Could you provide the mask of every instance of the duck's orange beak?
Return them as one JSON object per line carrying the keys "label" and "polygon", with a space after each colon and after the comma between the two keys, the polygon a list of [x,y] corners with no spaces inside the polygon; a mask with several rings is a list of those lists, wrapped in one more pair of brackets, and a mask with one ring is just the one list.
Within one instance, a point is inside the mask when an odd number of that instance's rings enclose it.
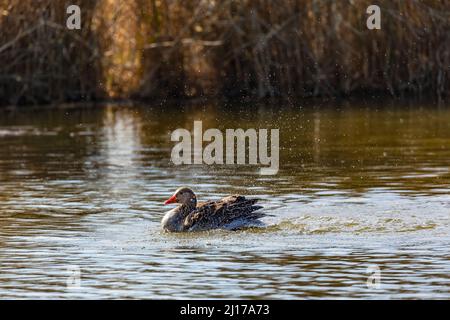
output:
{"label": "duck's orange beak", "polygon": [[175,203],[177,200],[176,195],[173,195],[173,196],[169,198],[169,199],[164,202],[164,206],[165,205],[172,203]]}

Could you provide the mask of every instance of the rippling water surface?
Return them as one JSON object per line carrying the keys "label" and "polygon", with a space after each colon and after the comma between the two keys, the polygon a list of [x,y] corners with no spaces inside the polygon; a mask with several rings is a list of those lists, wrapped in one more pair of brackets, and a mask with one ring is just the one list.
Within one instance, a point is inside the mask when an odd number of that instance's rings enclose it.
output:
{"label": "rippling water surface", "polygon": [[[398,106],[393,103],[383,107],[375,105],[293,106],[262,105],[222,106],[207,104],[188,106],[108,106],[81,109],[0,111],[0,298],[275,298],[450,298],[450,107]],[[280,172],[275,176],[260,176],[258,166],[174,166],[170,161],[171,147],[170,132],[177,128],[192,128],[194,120],[203,120],[203,128],[280,128]],[[164,234],[158,224],[167,208],[161,204],[180,185],[193,186],[200,199],[215,199],[231,193],[239,193],[261,197],[267,213],[266,228],[234,232],[217,231],[191,234]],[[368,286],[368,277],[379,271],[379,286]],[[67,286],[73,279],[79,269],[81,276],[79,287]]]}

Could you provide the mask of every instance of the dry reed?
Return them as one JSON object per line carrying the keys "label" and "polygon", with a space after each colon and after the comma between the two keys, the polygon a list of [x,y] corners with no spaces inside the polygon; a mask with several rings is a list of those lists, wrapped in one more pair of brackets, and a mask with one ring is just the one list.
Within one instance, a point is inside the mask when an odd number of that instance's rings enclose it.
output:
{"label": "dry reed", "polygon": [[[96,1],[86,0],[75,1],[27,0],[0,0],[0,103],[11,104],[31,103],[36,104],[55,102],[81,100],[88,100],[101,96],[101,58],[98,43],[91,27],[92,15],[95,11]],[[83,30],[67,30],[66,25],[66,7],[74,3],[84,8],[83,15]]]}
{"label": "dry reed", "polygon": [[[353,1],[307,0],[300,1],[243,0],[205,1],[167,0],[158,2],[160,12],[167,11],[176,14],[169,19],[162,15],[157,29],[152,28],[148,34],[156,34],[172,40],[172,46],[158,46],[157,42],[147,46],[148,50],[165,51],[160,56],[171,57],[184,64],[177,67],[179,79],[184,79],[185,95],[205,94],[205,90],[198,90],[199,80],[211,80],[206,93],[231,96],[284,97],[299,97],[323,95],[343,95],[357,92],[372,93],[381,92],[396,95],[410,94],[442,97],[446,95],[450,86],[450,2],[446,0],[382,0],[377,2],[382,9],[382,30],[368,30],[366,26],[366,8],[374,1],[364,0]],[[155,70],[168,68],[160,60],[148,54],[147,84],[143,83],[145,93],[161,94],[161,90],[154,87],[154,83],[159,83],[165,75],[170,78],[174,75],[165,72],[156,74]],[[176,55],[182,54],[181,61]]]}
{"label": "dry reed", "polygon": [[69,1],[0,0],[0,68],[0,103],[38,103],[59,100],[71,100],[108,97],[177,98],[208,96],[249,97],[302,97],[326,95],[334,96],[359,93],[447,97],[450,84],[450,2],[446,0],[380,0],[376,2],[382,9],[382,30],[367,30],[365,9],[374,1],[366,0],[288,0],[282,1],[260,0],[140,0],[124,1],[116,0],[78,1],[83,13],[83,29],[78,31],[65,30],[65,7]]}

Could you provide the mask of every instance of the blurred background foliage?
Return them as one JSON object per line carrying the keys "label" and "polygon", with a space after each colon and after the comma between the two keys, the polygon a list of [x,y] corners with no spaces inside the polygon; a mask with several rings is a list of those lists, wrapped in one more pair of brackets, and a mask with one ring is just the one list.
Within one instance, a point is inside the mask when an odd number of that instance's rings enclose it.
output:
{"label": "blurred background foliage", "polygon": [[[376,3],[382,9],[381,30],[368,30],[366,26],[366,8],[374,2],[370,0],[239,0],[75,0],[0,0],[0,104],[36,104],[100,100],[112,98],[161,99],[180,99],[201,97],[262,98],[270,97],[299,98],[314,96],[341,96],[360,94],[446,98],[450,84],[450,0],[380,0]],[[75,3],[81,7],[82,30],[66,29],[67,6]]]}

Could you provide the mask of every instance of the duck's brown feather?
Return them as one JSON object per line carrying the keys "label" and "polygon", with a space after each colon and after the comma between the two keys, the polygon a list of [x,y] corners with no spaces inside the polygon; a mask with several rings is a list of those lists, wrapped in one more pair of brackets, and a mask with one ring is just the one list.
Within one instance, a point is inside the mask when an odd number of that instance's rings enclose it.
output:
{"label": "duck's brown feather", "polygon": [[218,228],[225,228],[236,229],[253,224],[257,224],[262,223],[258,220],[266,215],[260,212],[254,212],[262,207],[254,204],[260,199],[247,199],[243,196],[237,195],[233,195],[224,198],[218,201],[211,201],[199,204],[197,206],[193,211],[188,214],[184,220],[183,229],[189,231],[197,231]]}

